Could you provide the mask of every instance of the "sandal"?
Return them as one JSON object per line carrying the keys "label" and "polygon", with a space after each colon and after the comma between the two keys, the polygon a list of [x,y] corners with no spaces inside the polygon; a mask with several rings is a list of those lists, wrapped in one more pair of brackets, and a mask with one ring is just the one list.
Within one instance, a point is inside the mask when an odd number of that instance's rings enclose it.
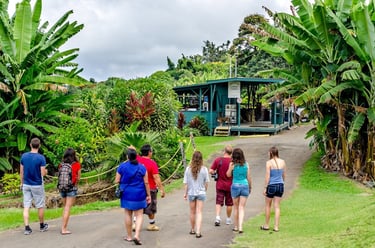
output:
{"label": "sandal", "polygon": [[261,228],[259,229],[266,231],[270,230],[269,229],[269,227],[264,227],[263,225],[259,227]]}
{"label": "sandal", "polygon": [[201,238],[203,236],[199,233],[197,233],[196,236],[196,238]]}
{"label": "sandal", "polygon": [[237,227],[235,227],[231,230],[234,232],[238,232],[239,231]]}
{"label": "sandal", "polygon": [[130,239],[125,237],[124,238],[123,237],[124,241],[131,242],[133,242],[133,239],[131,237]]}
{"label": "sandal", "polygon": [[133,241],[135,244],[136,245],[142,245],[142,244],[141,240],[140,240],[136,238],[134,238]]}
{"label": "sandal", "polygon": [[192,230],[188,233],[191,235],[195,235],[197,233],[193,230]]}
{"label": "sandal", "polygon": [[274,227],[273,231],[275,232],[279,232],[279,229],[275,229]]}

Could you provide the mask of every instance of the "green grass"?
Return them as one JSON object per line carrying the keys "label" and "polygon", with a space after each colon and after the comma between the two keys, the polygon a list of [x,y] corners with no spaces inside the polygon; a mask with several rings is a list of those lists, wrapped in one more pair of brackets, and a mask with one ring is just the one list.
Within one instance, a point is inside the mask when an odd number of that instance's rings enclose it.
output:
{"label": "green grass", "polygon": [[[222,142],[235,140],[235,137],[231,136],[225,137],[220,137],[208,136],[210,137],[204,136],[200,136],[202,137],[196,137],[195,136],[194,141],[196,145],[196,150],[198,150],[203,153],[202,154],[205,161],[206,160],[213,154],[218,152],[223,151],[224,147],[222,144],[218,144]],[[189,148],[186,152],[186,160],[190,160],[192,155],[194,151],[192,143]]]}
{"label": "green grass", "polygon": [[[237,236],[233,243],[230,247],[301,247],[305,248],[314,247],[375,247],[374,242],[375,224],[375,201],[374,192],[359,185],[354,182],[333,173],[327,173],[319,168],[319,154],[316,154],[306,163],[299,181],[299,187],[293,192],[292,196],[282,202],[281,207],[280,232],[277,233],[259,230],[259,226],[264,223],[264,214],[259,215],[245,224],[244,229],[245,235]],[[272,227],[273,219],[271,219],[271,229]]]}

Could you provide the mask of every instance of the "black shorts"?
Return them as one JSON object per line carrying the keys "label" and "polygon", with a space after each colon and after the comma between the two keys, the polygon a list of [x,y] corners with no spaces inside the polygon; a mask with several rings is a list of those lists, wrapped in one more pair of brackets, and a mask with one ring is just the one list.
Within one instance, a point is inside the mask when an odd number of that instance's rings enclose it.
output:
{"label": "black shorts", "polygon": [[281,197],[283,197],[282,196],[284,192],[284,184],[280,183],[281,184],[272,184],[267,186],[266,195],[268,198]]}
{"label": "black shorts", "polygon": [[153,214],[155,214],[157,211],[157,195],[158,191],[157,189],[155,190],[150,190],[151,197],[151,201],[144,210],[144,214],[148,215]]}

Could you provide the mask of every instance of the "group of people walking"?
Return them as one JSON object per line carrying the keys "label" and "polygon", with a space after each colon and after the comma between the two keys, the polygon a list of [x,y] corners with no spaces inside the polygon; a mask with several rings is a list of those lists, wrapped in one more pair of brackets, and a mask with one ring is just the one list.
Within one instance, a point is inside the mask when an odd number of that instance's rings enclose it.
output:
{"label": "group of people walking", "polygon": [[[222,222],[221,217],[221,209],[226,206],[225,225],[233,225],[233,232],[243,233],[243,225],[246,203],[252,188],[251,170],[242,149],[226,145],[223,155],[215,159],[209,169],[203,163],[203,154],[199,151],[194,151],[190,163],[185,169],[183,181],[184,185],[184,199],[189,202],[190,216],[190,234],[198,238],[202,238],[202,214],[210,177],[215,178],[216,186],[215,226],[220,226]],[[126,235],[123,240],[139,245],[143,245],[140,236],[144,214],[148,216],[149,223],[147,231],[158,231],[159,227],[156,224],[157,200],[159,191],[161,196],[165,198],[165,191],[160,178],[158,164],[152,159],[153,149],[148,143],[141,147],[139,156],[134,146],[130,146],[127,151],[127,159],[118,166],[115,178],[122,192],[120,205],[124,210],[125,217],[124,219]],[[20,171],[21,181],[24,198],[24,213],[25,235],[31,234],[32,230],[29,225],[29,210],[33,200],[38,212],[40,227],[40,231],[48,231],[48,224],[44,222],[44,214],[45,196],[43,182],[43,176],[47,174],[45,157],[38,152],[40,145],[40,139],[34,138],[30,142],[31,151],[22,155],[20,162]],[[280,202],[284,192],[284,186],[286,171],[286,165],[284,160],[280,158],[276,147],[270,147],[269,152],[269,159],[266,163],[264,187],[265,205],[265,223],[260,226],[260,230],[270,230],[270,220],[272,203],[274,206],[275,217],[273,231],[279,232]],[[72,234],[67,228],[70,214],[70,210],[74,203],[77,192],[77,187],[81,173],[81,167],[74,150],[69,147],[65,152],[59,170],[68,164],[71,175],[70,181],[71,186],[67,190],[59,184],[60,194],[64,205],[62,218],[61,235]]]}
{"label": "group of people walking", "polygon": [[[45,194],[43,178],[48,172],[44,155],[40,154],[39,151],[41,144],[40,139],[36,138],[33,138],[30,143],[31,152],[27,152],[22,155],[20,161],[20,173],[21,187],[23,194],[23,216],[25,228],[23,234],[28,235],[32,234],[32,229],[29,224],[29,213],[33,200],[38,212],[38,216],[40,224],[40,231],[43,232],[47,231],[49,227],[44,221]],[[60,170],[65,163],[68,168],[69,177],[65,177],[66,184],[60,186],[60,195],[62,199],[63,207],[61,233],[63,235],[72,234],[67,228],[70,215],[70,210],[74,203],[77,192],[77,188],[81,173],[81,166],[77,157],[74,149],[68,148],[64,153],[62,161],[58,166]]]}
{"label": "group of people walking", "polygon": [[[203,164],[203,159],[200,150],[193,153],[190,165],[186,168],[183,181],[185,188],[184,199],[189,200],[190,214],[190,234],[195,235],[197,239],[202,237],[201,233],[203,204],[206,198],[206,192],[208,187],[209,177],[210,173],[216,182],[216,205],[215,210],[216,216],[214,226],[221,226],[221,209],[225,204],[226,208],[226,219],[225,223],[228,225],[232,224],[232,213],[233,211],[234,226],[232,230],[239,233],[243,233],[243,224],[247,199],[251,193],[252,185],[250,166],[246,160],[243,150],[239,148],[233,148],[228,144],[224,149],[224,154],[214,160],[209,170]],[[266,163],[265,184],[263,195],[265,196],[265,224],[259,227],[262,230],[269,230],[269,226],[272,202],[274,203],[275,213],[275,219],[273,231],[279,231],[280,208],[280,202],[284,192],[284,186],[286,167],[285,161],[279,157],[277,147],[271,147],[269,151],[269,159]]]}
{"label": "group of people walking", "polygon": [[[239,148],[231,149],[233,148],[229,145],[224,148],[224,152],[223,156],[216,158],[213,162],[210,168],[210,174],[216,175],[216,211],[215,226],[220,226],[221,222],[221,209],[225,204],[226,208],[226,225],[232,224],[231,217],[233,210],[234,214],[234,225],[233,232],[243,233],[243,221],[247,199],[251,192],[252,186],[251,174],[249,165],[245,159],[243,151]],[[276,147],[269,148],[269,159],[266,163],[266,169],[263,195],[265,196],[265,224],[259,227],[262,230],[269,230],[269,226],[272,202],[274,202],[275,214],[275,219],[273,231],[278,231],[280,215],[280,202],[284,192],[284,186],[286,171],[286,165],[284,160],[280,158]]]}

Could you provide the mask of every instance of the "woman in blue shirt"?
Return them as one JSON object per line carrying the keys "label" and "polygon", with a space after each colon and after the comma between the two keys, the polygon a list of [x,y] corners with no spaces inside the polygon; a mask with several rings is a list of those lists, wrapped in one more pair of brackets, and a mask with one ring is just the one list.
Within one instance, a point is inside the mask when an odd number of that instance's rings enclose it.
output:
{"label": "woman in blue shirt", "polygon": [[250,194],[251,190],[251,179],[250,168],[248,164],[245,159],[243,151],[239,148],[234,148],[232,154],[232,161],[226,173],[228,177],[233,177],[233,180],[231,188],[231,195],[233,199],[234,221],[234,226],[233,231],[243,233],[243,222],[245,210],[247,199]]}
{"label": "woman in blue shirt", "polygon": [[280,204],[281,198],[284,192],[284,185],[286,170],[286,164],[284,160],[279,158],[278,149],[275,147],[271,147],[269,151],[269,159],[266,163],[265,185],[263,194],[265,195],[265,224],[261,226],[261,230],[269,230],[269,225],[270,217],[272,202],[274,202],[275,218],[274,226],[273,231],[278,232],[279,230],[280,208]]}
{"label": "woman in blue shirt", "polygon": [[[147,171],[143,164],[139,163],[136,158],[138,153],[133,149],[129,148],[127,152],[127,161],[120,163],[116,173],[115,182],[120,184],[119,187],[123,192],[120,200],[121,208],[123,208],[125,213],[125,225],[127,236],[123,238],[127,241],[133,241],[137,245],[141,245],[140,236],[140,232],[142,225],[144,208],[151,202]],[[134,238],[132,240],[132,219],[133,213],[136,218]]]}

